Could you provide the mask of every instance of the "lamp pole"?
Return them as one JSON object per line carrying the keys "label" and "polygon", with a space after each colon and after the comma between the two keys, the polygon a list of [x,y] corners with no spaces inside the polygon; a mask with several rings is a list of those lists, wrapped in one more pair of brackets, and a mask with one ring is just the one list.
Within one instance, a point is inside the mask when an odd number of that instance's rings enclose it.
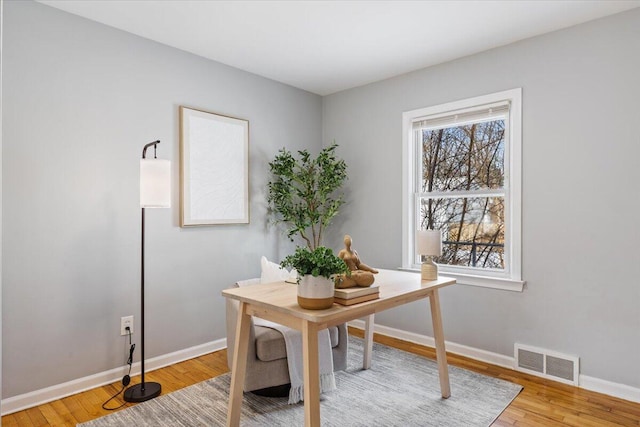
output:
{"label": "lamp pole", "polygon": [[[145,300],[144,302],[145,294],[144,284],[145,280],[145,210],[146,202],[141,201],[141,383],[130,387],[124,392],[124,400],[128,402],[143,402],[154,398],[161,394],[161,384],[154,382],[145,382]],[[150,146],[154,146],[154,159],[156,159],[156,146],[161,142],[158,140],[147,144],[143,147],[142,160],[146,160],[146,151]],[[141,180],[144,178],[141,175]]]}

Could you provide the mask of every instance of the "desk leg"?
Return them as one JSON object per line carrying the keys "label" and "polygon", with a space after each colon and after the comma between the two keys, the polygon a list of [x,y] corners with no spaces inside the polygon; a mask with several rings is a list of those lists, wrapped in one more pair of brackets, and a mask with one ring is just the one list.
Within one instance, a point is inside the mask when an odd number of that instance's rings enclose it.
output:
{"label": "desk leg", "polygon": [[315,324],[304,320],[302,328],[304,375],[304,399],[305,421],[305,427],[320,427],[320,390],[319,367],[318,338],[318,330]]}
{"label": "desk leg", "polygon": [[442,397],[446,398],[450,397],[450,386],[448,369],[446,352],[444,338],[439,299],[438,290],[434,289],[430,296],[430,303],[434,335],[437,361],[438,365],[440,385],[441,389]]}
{"label": "desk leg", "polygon": [[240,302],[238,311],[236,335],[235,340],[232,372],[227,419],[227,427],[239,426],[247,361],[248,349],[250,330],[251,318],[247,313],[247,303]]}
{"label": "desk leg", "polygon": [[364,370],[369,369],[371,365],[372,353],[373,342],[374,326],[374,313],[365,318],[364,346],[363,368]]}

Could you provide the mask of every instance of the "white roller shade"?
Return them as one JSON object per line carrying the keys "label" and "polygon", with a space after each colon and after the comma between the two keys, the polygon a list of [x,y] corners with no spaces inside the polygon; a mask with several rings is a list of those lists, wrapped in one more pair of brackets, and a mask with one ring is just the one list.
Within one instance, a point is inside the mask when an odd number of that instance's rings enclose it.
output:
{"label": "white roller shade", "polygon": [[431,129],[435,129],[487,121],[500,118],[504,118],[508,116],[510,106],[509,102],[501,102],[477,107],[469,109],[465,109],[456,111],[416,118],[412,120],[412,126],[414,130]]}

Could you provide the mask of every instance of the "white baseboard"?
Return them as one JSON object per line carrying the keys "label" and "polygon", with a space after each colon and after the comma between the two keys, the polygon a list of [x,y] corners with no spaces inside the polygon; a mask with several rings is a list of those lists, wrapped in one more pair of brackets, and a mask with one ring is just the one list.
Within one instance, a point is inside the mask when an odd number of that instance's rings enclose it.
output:
{"label": "white baseboard", "polygon": [[[62,398],[104,385],[120,381],[123,375],[124,367],[120,367],[103,372],[2,400],[0,404],[2,416]],[[226,338],[207,343],[156,357],[146,360],[146,373],[154,370],[226,348]],[[640,389],[622,384],[587,376],[580,374],[579,379],[579,387],[592,391],[635,402],[640,403]],[[515,358],[446,341],[447,351],[477,360],[511,369],[515,367]],[[435,346],[433,337],[405,331],[380,325],[374,325],[374,331],[384,335],[431,347]],[[350,321],[349,325],[359,329],[364,329],[364,321],[360,320]],[[135,362],[132,367],[132,376],[140,373],[140,362]]]}
{"label": "white baseboard", "polygon": [[[449,341],[445,341],[446,350],[449,352],[472,358],[477,360],[507,368],[513,369],[514,363],[514,358],[478,349],[455,343]],[[380,334],[410,342],[431,347],[435,347],[435,342],[433,337],[428,336],[405,331],[381,325],[375,324],[374,331]],[[348,323],[349,325],[359,329],[364,329],[364,321],[360,320],[356,320]]]}
{"label": "white baseboard", "polygon": [[[2,416],[56,400],[94,388],[120,381],[126,372],[122,366],[113,369],[42,389],[8,398],[2,400],[0,404]],[[226,338],[214,341],[145,360],[145,373],[167,366],[226,348]],[[140,362],[136,362],[132,366],[131,376],[138,375],[140,371]]]}
{"label": "white baseboard", "polygon": [[632,387],[624,384],[616,383],[584,375],[579,375],[579,387],[592,391],[601,393],[638,403],[640,403],[640,388]]}
{"label": "white baseboard", "polygon": [[[579,387],[592,391],[627,400],[638,403],[640,403],[640,388],[637,388],[623,384],[608,381],[580,374],[579,377]],[[445,341],[446,351],[484,362],[515,370],[515,358],[455,343],[449,341]],[[380,334],[399,339],[431,347],[435,347],[434,338],[427,336],[401,330],[380,325],[374,325],[374,331]],[[364,321],[360,320],[348,322],[349,326],[364,330]]]}

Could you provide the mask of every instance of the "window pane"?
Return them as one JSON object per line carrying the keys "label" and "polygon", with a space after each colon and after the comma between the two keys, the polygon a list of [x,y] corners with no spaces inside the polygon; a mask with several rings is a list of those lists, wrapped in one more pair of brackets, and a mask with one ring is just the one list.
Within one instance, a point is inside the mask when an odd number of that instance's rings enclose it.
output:
{"label": "window pane", "polygon": [[438,264],[443,264],[484,268],[504,269],[504,197],[464,197],[460,198],[426,198],[420,200],[420,218],[419,229],[442,229],[443,241],[443,255],[435,260]]}
{"label": "window pane", "polygon": [[417,131],[418,135],[422,137],[422,193],[437,191],[497,189],[504,187],[504,135],[505,125],[503,119],[443,128]]}

